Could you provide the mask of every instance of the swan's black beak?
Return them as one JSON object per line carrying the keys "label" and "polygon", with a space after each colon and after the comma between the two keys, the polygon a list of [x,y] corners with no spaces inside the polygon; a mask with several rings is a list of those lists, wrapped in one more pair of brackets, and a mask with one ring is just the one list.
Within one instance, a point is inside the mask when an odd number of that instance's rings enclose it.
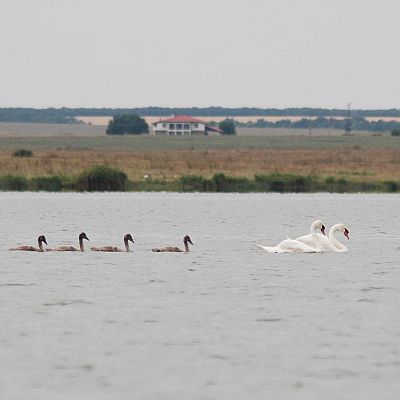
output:
{"label": "swan's black beak", "polygon": [[48,245],[45,237],[43,238],[43,242],[47,245]]}
{"label": "swan's black beak", "polygon": [[347,228],[345,228],[344,233],[344,237],[345,235],[348,240],[349,240],[349,232]]}
{"label": "swan's black beak", "polygon": [[325,229],[326,229],[324,225],[322,225],[321,230],[322,234],[325,235]]}

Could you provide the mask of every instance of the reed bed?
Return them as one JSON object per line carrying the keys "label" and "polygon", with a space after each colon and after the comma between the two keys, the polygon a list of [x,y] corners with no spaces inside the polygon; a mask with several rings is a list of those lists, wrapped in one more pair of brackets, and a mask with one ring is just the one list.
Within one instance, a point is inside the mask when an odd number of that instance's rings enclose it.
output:
{"label": "reed bed", "polygon": [[230,176],[252,178],[256,175],[275,174],[292,174],[308,176],[344,178],[354,181],[400,180],[400,149],[384,149],[334,148],[313,150],[308,149],[274,150],[269,149],[193,150],[155,150],[133,151],[97,150],[34,150],[32,157],[13,157],[12,151],[0,150],[0,176],[10,175],[27,177],[28,179],[45,176],[69,177],[78,175],[84,170],[97,165],[101,165],[118,168],[127,174],[129,181],[139,181],[147,179],[173,181],[184,175],[197,175],[208,179],[217,173],[223,173]]}

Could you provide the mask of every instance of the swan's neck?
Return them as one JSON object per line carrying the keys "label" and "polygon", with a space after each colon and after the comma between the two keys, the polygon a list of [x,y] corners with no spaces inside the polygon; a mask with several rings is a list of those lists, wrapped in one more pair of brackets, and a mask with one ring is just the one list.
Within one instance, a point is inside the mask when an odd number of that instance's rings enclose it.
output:
{"label": "swan's neck", "polygon": [[125,248],[128,253],[130,250],[129,243],[127,239],[124,239]]}
{"label": "swan's neck", "polygon": [[310,232],[311,234],[311,236],[315,237],[317,234],[317,228],[315,223],[314,222],[311,226]]}
{"label": "swan's neck", "polygon": [[42,252],[43,250],[43,244],[41,240],[39,240],[38,243],[39,248]]}
{"label": "swan's neck", "polygon": [[84,250],[84,248],[83,239],[80,239],[79,242],[80,247],[80,251],[83,252]]}
{"label": "swan's neck", "polygon": [[335,233],[340,230],[340,226],[339,225],[336,225],[332,226],[329,232],[329,239],[332,245],[334,246],[341,251],[346,251],[348,250],[346,246],[344,245],[336,238]]}
{"label": "swan's neck", "polygon": [[316,224],[313,223],[311,226],[311,235],[313,239],[317,245],[317,248],[321,248],[322,246],[320,242],[321,242],[317,232],[317,228]]}
{"label": "swan's neck", "polygon": [[184,242],[185,250],[187,252],[189,252],[189,247],[188,242]]}

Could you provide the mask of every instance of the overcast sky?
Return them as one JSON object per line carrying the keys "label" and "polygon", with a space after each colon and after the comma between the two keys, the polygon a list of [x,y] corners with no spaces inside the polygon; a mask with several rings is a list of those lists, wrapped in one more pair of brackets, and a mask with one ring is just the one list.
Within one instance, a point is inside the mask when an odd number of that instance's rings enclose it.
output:
{"label": "overcast sky", "polygon": [[201,106],[316,107],[343,108],[351,101],[353,108],[400,108],[400,1],[394,0],[97,0],[0,0],[0,106],[49,107],[77,107]]}

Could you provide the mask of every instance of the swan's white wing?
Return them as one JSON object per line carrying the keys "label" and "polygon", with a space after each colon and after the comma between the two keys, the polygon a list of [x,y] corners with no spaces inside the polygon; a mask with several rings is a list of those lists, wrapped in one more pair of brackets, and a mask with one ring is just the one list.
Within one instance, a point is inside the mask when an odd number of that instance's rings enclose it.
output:
{"label": "swan's white wing", "polygon": [[278,245],[279,251],[280,252],[302,253],[312,253],[317,252],[316,248],[313,247],[299,241],[291,239],[287,239],[283,241]]}
{"label": "swan's white wing", "polygon": [[302,236],[296,239],[296,240],[305,244],[311,247],[318,249],[319,252],[336,252],[338,251],[336,247],[331,243],[331,239],[324,235],[318,233],[317,235],[318,239],[318,243],[315,241],[311,234]]}
{"label": "swan's white wing", "polygon": [[[309,235],[306,235],[296,238],[296,240],[304,243],[312,247],[317,245],[316,241],[314,239],[311,234],[307,234]],[[319,233],[317,233],[317,236],[319,241],[321,245],[327,244],[330,242],[329,241],[328,237]]]}
{"label": "swan's white wing", "polygon": [[296,240],[289,239],[284,240],[276,246],[262,246],[257,243],[257,246],[268,252],[273,253],[314,253],[318,251],[316,249]]}
{"label": "swan's white wing", "polygon": [[278,248],[277,246],[273,247],[268,246],[264,246],[257,244],[256,244],[258,247],[268,252],[272,253],[276,253],[278,252]]}
{"label": "swan's white wing", "polygon": [[309,234],[297,238],[296,240],[310,246],[314,246],[316,245],[315,241],[312,236],[313,235]]}

